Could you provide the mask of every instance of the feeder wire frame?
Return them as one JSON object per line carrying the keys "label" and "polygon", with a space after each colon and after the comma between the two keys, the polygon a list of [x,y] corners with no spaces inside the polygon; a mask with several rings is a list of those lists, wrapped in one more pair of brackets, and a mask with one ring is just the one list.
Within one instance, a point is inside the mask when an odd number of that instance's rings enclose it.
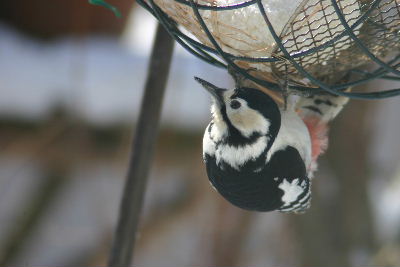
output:
{"label": "feeder wire frame", "polygon": [[[193,55],[210,64],[225,69],[229,68],[246,78],[265,88],[282,93],[282,88],[279,82],[260,78],[252,74],[250,70],[239,66],[235,62],[239,61],[251,63],[267,63],[272,65],[277,71],[274,76],[284,78],[285,74],[279,73],[279,68],[287,69],[288,64],[291,68],[290,73],[308,79],[310,84],[305,85],[296,83],[295,79],[290,79],[289,89],[307,96],[328,93],[358,99],[380,99],[400,95],[400,88],[381,91],[367,92],[348,92],[347,89],[377,79],[400,81],[400,51],[398,46],[394,57],[386,62],[380,59],[387,51],[381,52],[372,52],[370,47],[378,47],[379,45],[373,43],[368,45],[356,35],[356,30],[363,26],[375,27],[374,35],[386,35],[388,31],[391,35],[392,41],[383,40],[381,46],[384,47],[391,43],[400,43],[400,28],[395,32],[387,27],[394,20],[400,26],[400,8],[396,0],[377,0],[371,1],[359,0],[360,8],[364,10],[350,26],[336,0],[318,0],[321,1],[330,1],[339,20],[343,27],[342,31],[320,45],[299,51],[295,53],[288,51],[288,40],[284,43],[282,36],[278,36],[264,9],[262,0],[252,0],[229,6],[202,5],[191,0],[171,0],[191,8],[199,25],[213,47],[202,43],[186,34],[179,28],[179,24],[170,17],[152,0],[137,0],[137,2],[154,16],[165,28],[172,37],[184,48]],[[211,32],[199,11],[208,10],[222,12],[247,7],[251,5],[257,6],[277,46],[277,51],[270,57],[256,57],[240,56],[224,51]],[[329,73],[321,77],[310,72],[302,62],[303,57],[318,56],[319,52],[332,46],[335,51],[335,44],[346,37],[352,44],[360,55],[367,58],[366,62],[375,62],[379,67],[372,71],[363,70],[358,67],[352,68],[342,75],[339,82],[324,82],[322,78],[329,77]],[[385,21],[388,17],[379,22],[372,20],[384,12],[392,11],[395,7],[397,14],[390,16],[391,21],[385,25]],[[382,5],[387,6],[390,1],[394,1],[394,6],[382,12]],[[349,81],[348,76],[359,76]],[[371,40],[378,37],[372,35]]]}

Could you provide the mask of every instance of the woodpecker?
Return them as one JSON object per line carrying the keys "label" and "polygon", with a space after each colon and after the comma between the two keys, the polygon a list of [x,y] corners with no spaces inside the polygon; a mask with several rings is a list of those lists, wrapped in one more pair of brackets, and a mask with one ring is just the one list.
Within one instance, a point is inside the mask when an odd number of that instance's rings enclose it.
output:
{"label": "woodpecker", "polygon": [[220,88],[202,79],[194,77],[211,95],[213,100],[211,106],[212,120],[206,128],[203,139],[203,159],[205,163],[208,177],[213,187],[228,201],[234,205],[243,209],[257,211],[274,211],[302,213],[310,206],[311,195],[312,155],[312,144],[309,130],[304,122],[292,108],[281,109],[268,94],[254,88],[238,87],[232,90]]}

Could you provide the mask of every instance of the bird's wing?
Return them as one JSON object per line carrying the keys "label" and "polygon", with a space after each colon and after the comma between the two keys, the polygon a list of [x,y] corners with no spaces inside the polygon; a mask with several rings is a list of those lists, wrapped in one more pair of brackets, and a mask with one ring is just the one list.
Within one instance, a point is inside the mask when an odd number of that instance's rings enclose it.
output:
{"label": "bird's wing", "polygon": [[280,190],[277,190],[277,196],[271,196],[280,198],[282,204],[278,210],[286,212],[300,212],[308,208],[311,198],[311,184],[310,180],[307,176],[306,167],[297,149],[291,146],[287,146],[286,148],[276,151],[271,157],[266,167],[263,171],[267,179],[273,179],[275,183],[273,184]]}

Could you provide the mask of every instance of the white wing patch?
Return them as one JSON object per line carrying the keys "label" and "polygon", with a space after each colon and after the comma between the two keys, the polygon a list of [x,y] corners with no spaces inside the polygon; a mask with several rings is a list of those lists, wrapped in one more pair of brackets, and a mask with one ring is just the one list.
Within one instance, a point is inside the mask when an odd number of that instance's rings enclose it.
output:
{"label": "white wing patch", "polygon": [[269,120],[264,117],[261,113],[248,107],[248,105],[246,101],[242,99],[235,99],[241,103],[241,108],[238,110],[232,109],[228,104],[227,109],[227,115],[229,119],[234,126],[236,128],[240,131],[242,135],[246,137],[250,137],[254,132],[257,132],[264,135],[268,134],[269,128],[271,124]]}
{"label": "white wing patch", "polygon": [[237,169],[245,163],[251,160],[253,160],[260,156],[266,148],[268,142],[268,138],[266,136],[262,136],[257,139],[257,141],[251,144],[237,147],[224,144],[219,145],[215,154],[217,163],[217,166],[222,160],[228,164],[233,168]]}
{"label": "white wing patch", "polygon": [[299,179],[294,179],[291,183],[289,182],[285,179],[283,179],[282,183],[280,183],[278,187],[282,190],[283,190],[284,194],[281,199],[284,204],[284,206],[286,206],[295,201],[298,197],[304,190],[300,184],[299,186]]}

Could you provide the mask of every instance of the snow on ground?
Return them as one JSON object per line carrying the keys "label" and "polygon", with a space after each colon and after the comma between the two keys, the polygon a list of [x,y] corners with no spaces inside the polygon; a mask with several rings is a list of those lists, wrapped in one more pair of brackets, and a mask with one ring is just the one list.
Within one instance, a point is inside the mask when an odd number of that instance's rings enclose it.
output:
{"label": "snow on ground", "polygon": [[[148,64],[146,49],[140,44],[137,49],[123,41],[98,36],[82,39],[67,38],[49,43],[43,43],[26,37],[0,24],[0,114],[5,115],[16,115],[25,117],[38,118],[45,116],[54,105],[62,103],[81,116],[98,123],[132,120],[137,116]],[[185,55],[185,50],[177,53],[173,60],[167,90],[163,112],[163,122],[182,127],[199,129],[205,126],[210,116],[209,111],[210,100],[206,92],[193,80],[193,76],[197,75],[221,86],[230,86],[231,82],[228,76],[223,70],[212,67],[192,56]],[[151,48],[151,43],[146,46]]]}

